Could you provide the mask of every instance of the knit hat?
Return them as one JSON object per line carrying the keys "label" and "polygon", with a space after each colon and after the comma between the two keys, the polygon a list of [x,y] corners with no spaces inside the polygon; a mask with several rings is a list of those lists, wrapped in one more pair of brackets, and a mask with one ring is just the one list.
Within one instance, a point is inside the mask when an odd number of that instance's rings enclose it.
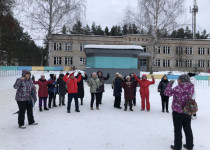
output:
{"label": "knit hat", "polygon": [[122,78],[124,77],[120,74],[118,74],[119,79],[120,78]]}
{"label": "knit hat", "polygon": [[72,76],[74,76],[74,72],[70,74],[70,78]]}
{"label": "knit hat", "polygon": [[189,82],[190,84],[190,76],[188,74],[184,74],[178,77],[180,78],[177,78],[183,82]]}
{"label": "knit hat", "polygon": [[97,75],[96,71],[95,73],[94,71],[92,74],[93,77],[93,75]]}
{"label": "knit hat", "polygon": [[119,75],[119,73],[118,71],[115,75],[117,75],[115,76]]}
{"label": "knit hat", "polygon": [[126,79],[130,78],[130,76],[126,76]]}

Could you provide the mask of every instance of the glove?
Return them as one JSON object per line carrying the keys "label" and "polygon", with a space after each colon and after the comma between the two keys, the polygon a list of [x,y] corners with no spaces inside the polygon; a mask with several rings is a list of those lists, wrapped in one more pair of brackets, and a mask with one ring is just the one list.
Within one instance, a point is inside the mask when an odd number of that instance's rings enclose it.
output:
{"label": "glove", "polygon": [[32,80],[35,81],[35,78],[32,74]]}
{"label": "glove", "polygon": [[81,72],[79,72],[78,75],[81,75]]}
{"label": "glove", "polygon": [[66,73],[67,77],[69,74],[70,73]]}
{"label": "glove", "polygon": [[113,85],[112,88],[113,90]]}
{"label": "glove", "polygon": [[151,77],[154,78],[153,74]]}
{"label": "glove", "polygon": [[176,80],[172,80],[168,82],[170,83],[168,84],[172,84],[173,85],[175,81]]}
{"label": "glove", "polygon": [[108,72],[107,75],[108,79],[110,76],[110,74]]}

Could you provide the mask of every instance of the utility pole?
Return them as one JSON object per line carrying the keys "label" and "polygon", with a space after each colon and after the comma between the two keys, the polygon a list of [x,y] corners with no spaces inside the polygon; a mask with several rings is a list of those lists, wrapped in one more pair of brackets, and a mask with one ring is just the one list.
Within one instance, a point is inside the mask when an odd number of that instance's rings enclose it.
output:
{"label": "utility pole", "polygon": [[196,39],[196,29],[197,23],[196,22],[196,18],[198,11],[198,9],[197,0],[192,0],[194,1],[192,10],[190,7],[191,10],[190,11],[192,14],[192,27],[193,35],[193,39]]}

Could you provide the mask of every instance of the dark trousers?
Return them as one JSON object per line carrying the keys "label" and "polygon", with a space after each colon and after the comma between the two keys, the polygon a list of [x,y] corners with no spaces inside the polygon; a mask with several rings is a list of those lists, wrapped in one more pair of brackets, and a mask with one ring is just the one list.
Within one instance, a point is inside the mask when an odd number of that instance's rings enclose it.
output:
{"label": "dark trousers", "polygon": [[79,110],[78,97],[78,93],[68,93],[68,101],[67,110],[70,110],[71,108],[71,104],[73,97],[75,101],[75,110]]}
{"label": "dark trousers", "polygon": [[103,92],[99,92],[101,93],[98,93],[99,97],[99,104],[103,104],[102,103]]}
{"label": "dark trousers", "polygon": [[92,109],[94,102],[96,96],[96,107],[99,107],[100,100],[100,96],[99,93],[91,93],[91,104],[90,105]]}
{"label": "dark trousers", "polygon": [[65,95],[59,95],[59,105],[64,104],[65,104]]}
{"label": "dark trousers", "polygon": [[52,100],[53,102],[54,107],[56,104],[56,94],[53,92],[49,92],[49,96],[48,107],[50,108],[52,104]]}
{"label": "dark trousers", "polygon": [[132,108],[132,99],[125,99],[125,103],[124,106],[125,104],[125,109],[127,109],[127,105],[129,104],[131,110]]}
{"label": "dark trousers", "polygon": [[23,126],[24,124],[25,117],[25,113],[27,110],[28,123],[31,124],[35,122],[34,120],[33,113],[33,106],[32,102],[26,101],[17,101],[18,107],[19,107],[18,122],[19,126]]}
{"label": "dark trousers", "polygon": [[191,116],[185,114],[181,114],[176,112],[173,112],[173,116],[174,132],[174,145],[176,149],[177,150],[181,150],[182,146],[182,129],[183,127],[186,138],[186,145],[188,149],[192,149],[194,147],[193,140],[193,135],[191,127]]}
{"label": "dark trousers", "polygon": [[42,107],[42,101],[44,101],[44,108],[48,107],[47,106],[47,97],[39,97],[39,107]]}
{"label": "dark trousers", "polygon": [[165,111],[165,107],[167,112],[168,111],[169,99],[169,97],[167,96],[161,96],[162,104],[162,111]]}
{"label": "dark trousers", "polygon": [[[136,96],[133,100],[133,105],[136,106]],[[131,102],[132,102],[132,101],[131,100]]]}
{"label": "dark trousers", "polygon": [[119,108],[121,104],[121,96],[115,96],[114,107],[115,107]]}

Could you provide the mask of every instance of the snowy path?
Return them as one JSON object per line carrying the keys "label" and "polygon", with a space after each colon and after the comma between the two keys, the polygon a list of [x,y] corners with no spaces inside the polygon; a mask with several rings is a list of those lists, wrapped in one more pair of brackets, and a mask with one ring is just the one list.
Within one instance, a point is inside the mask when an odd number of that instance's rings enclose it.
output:
{"label": "snowy path", "polygon": [[[103,100],[103,105],[101,106],[99,111],[97,110],[92,111],[89,109],[90,99],[89,89],[85,83],[85,87],[86,95],[84,101],[84,106],[80,106],[81,113],[74,113],[74,101],[72,104],[72,114],[66,114],[66,107],[53,108],[51,111],[39,113],[38,108],[38,104],[36,104],[36,108],[34,112],[35,120],[40,124],[37,126],[27,126],[26,130],[19,129],[17,123],[17,115],[11,115],[18,110],[14,97],[16,92],[12,87],[15,81],[16,77],[7,77],[9,78],[0,79],[0,118],[1,122],[0,127],[0,150],[169,150],[169,146],[173,143],[173,128],[171,112],[170,110],[170,114],[163,114],[161,111],[160,97],[156,86],[151,86],[150,90],[151,108],[151,112],[140,112],[140,100],[139,93],[137,93],[137,105],[134,109],[134,112],[119,110],[113,108],[113,101],[112,90],[110,85],[105,86],[106,91]],[[209,100],[210,94],[210,88],[201,88],[196,89],[199,108],[198,119],[192,121],[192,125],[194,136],[195,146],[195,150],[210,150],[210,138],[209,134],[210,122],[210,104]],[[37,80],[39,76],[37,75]]]}

